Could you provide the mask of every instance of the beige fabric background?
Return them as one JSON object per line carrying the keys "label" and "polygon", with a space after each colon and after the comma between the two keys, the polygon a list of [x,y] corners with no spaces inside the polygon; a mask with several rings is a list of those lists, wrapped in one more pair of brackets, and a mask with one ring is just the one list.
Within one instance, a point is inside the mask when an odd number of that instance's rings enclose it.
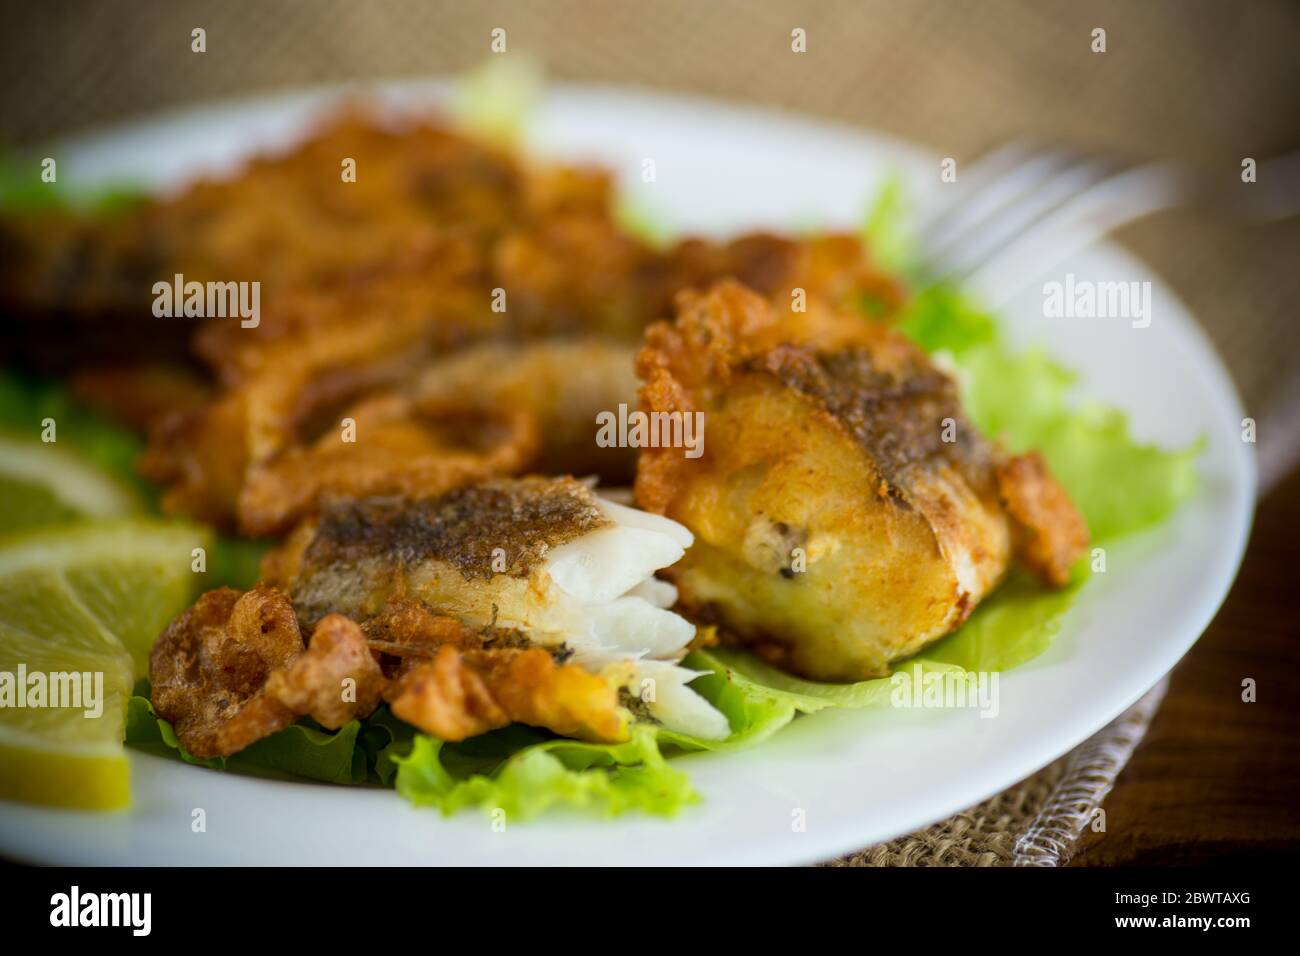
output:
{"label": "beige fabric background", "polygon": [[[804,111],[915,140],[963,163],[1005,140],[1028,135],[1136,157],[1175,159],[1232,179],[1245,155],[1261,159],[1300,148],[1300,5],[1286,0],[1059,0],[971,2],[964,0],[754,0],[552,0],[548,2],[417,2],[413,0],[222,0],[69,0],[16,4],[5,1],[0,41],[0,139],[23,145],[92,125],[198,101],[324,82],[381,77],[450,74],[483,62],[493,27],[506,28],[510,50],[538,55],[555,78],[695,93]],[[1260,420],[1260,450],[1267,471],[1276,477],[1300,448],[1300,222],[1244,227],[1191,210],[1157,216],[1125,228],[1118,237],[1166,278],[1204,324],[1231,367],[1250,414]],[[1044,807],[1080,792],[1101,796],[1146,724],[1141,708],[1092,745],[1110,756],[1080,791],[1079,752],[975,809],[912,837],[853,856],[855,863],[1004,864],[1014,861],[1016,843]],[[807,30],[808,53],[790,53],[790,30]],[[190,29],[206,28],[208,52],[190,52]],[[1108,53],[1090,52],[1090,31],[1107,29]]]}

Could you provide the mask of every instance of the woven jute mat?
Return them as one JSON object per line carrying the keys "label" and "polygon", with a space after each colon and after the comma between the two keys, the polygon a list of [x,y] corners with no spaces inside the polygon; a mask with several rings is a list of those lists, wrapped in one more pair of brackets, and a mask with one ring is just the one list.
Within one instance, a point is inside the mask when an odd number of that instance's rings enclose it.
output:
{"label": "woven jute mat", "polygon": [[[566,0],[468,3],[415,0],[196,3],[185,0],[67,0],[5,9],[0,42],[0,140],[22,144],[158,109],[315,83],[452,74],[482,63],[495,28],[505,29],[508,49],[536,56],[560,80],[649,87],[804,111],[913,140],[964,163],[1003,141],[1026,136],[1139,158],[1165,158],[1234,178],[1244,156],[1262,160],[1300,146],[1300,5],[1284,0],[1238,4],[1209,0],[1036,0],[1032,2],[944,0],[763,0]],[[1270,484],[1300,458],[1300,222],[1248,227],[1219,221],[1194,210],[1155,216],[1126,228],[1116,237],[1154,267],[1200,319],[1232,371],[1249,415],[1257,418],[1262,478]],[[1142,734],[1163,693],[1163,683],[1103,732],[1022,783],[936,826],[836,862],[840,865],[1051,865],[1065,861]],[[207,31],[207,53],[193,54],[189,37],[196,26]],[[1095,28],[1106,29],[1106,53],[1090,49]],[[806,53],[790,50],[794,29],[805,31]]]}
{"label": "woven jute mat", "polygon": [[1057,866],[1067,862],[1074,845],[1087,827],[1105,829],[1103,802],[1120,772],[1145,733],[1167,689],[1167,677],[1117,719],[1074,750],[1027,779],[972,808],[915,833],[861,851],[827,864],[835,866]]}

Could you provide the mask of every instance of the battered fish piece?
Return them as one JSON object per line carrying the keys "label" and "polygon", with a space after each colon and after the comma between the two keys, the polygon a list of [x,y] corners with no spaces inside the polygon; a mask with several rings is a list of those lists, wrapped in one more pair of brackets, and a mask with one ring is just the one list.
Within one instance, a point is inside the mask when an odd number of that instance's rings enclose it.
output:
{"label": "battered fish piece", "polygon": [[[522,471],[535,461],[541,449],[541,436],[537,421],[525,406],[478,407],[480,399],[469,392],[440,399],[431,398],[416,402],[397,394],[376,395],[344,413],[354,432],[352,441],[343,441],[341,429],[328,431],[310,449],[294,448],[263,466],[251,469],[239,497],[239,529],[254,536],[288,532],[300,519],[314,514],[323,500],[388,494],[417,497],[433,495],[485,478]],[[464,406],[467,393],[473,402]]]}
{"label": "battered fish piece", "polygon": [[[352,102],[326,116],[295,147],[254,157],[235,172],[195,182],[179,192],[136,204],[111,216],[15,213],[0,219],[0,310],[21,326],[26,342],[42,343],[53,338],[76,338],[80,346],[126,340],[129,345],[113,354],[139,360],[154,343],[166,342],[173,355],[183,352],[193,330],[189,321],[160,322],[149,314],[152,283],[179,273],[192,281],[259,281],[268,297],[292,290],[345,289],[450,239],[463,242],[478,277],[486,281],[495,245],[501,238],[557,217],[581,219],[606,211],[611,187],[609,175],[600,170],[532,168],[510,153],[457,132],[440,119]],[[242,353],[281,333],[280,319],[267,314],[265,331],[228,328],[208,343],[207,355],[226,367],[240,359],[217,354],[228,349]],[[355,161],[355,181],[343,181],[339,164],[344,157]]]}
{"label": "battered fish piece", "polygon": [[[582,331],[634,343],[646,322],[667,307],[664,257],[619,228],[614,217],[613,180],[607,170],[534,163],[455,131],[433,118],[352,106],[327,119],[300,144],[284,152],[254,158],[235,174],[202,181],[109,218],[51,214],[0,219],[0,348],[24,365],[30,352],[52,353],[47,365],[68,367],[92,355],[98,360],[151,358],[158,344],[169,358],[190,359],[188,344],[219,386],[208,404],[159,416],[141,469],[164,487],[163,508],[230,528],[238,526],[240,496],[251,474],[286,452],[307,448],[347,405],[403,381],[425,362],[489,337],[517,340]],[[160,319],[149,314],[153,284],[178,273],[191,282],[257,281],[262,286],[259,322],[251,328],[234,318]],[[354,183],[320,175],[322,168],[338,170],[341,156],[354,159],[359,171]],[[508,295],[509,308],[497,309],[497,290]]]}
{"label": "battered fish piece", "polygon": [[596,442],[598,413],[617,410],[620,404],[635,408],[639,384],[635,372],[636,344],[585,336],[572,339],[549,339],[520,343],[494,341],[466,348],[422,368],[409,391],[419,403],[454,405],[470,394],[492,408],[526,410],[537,423],[542,449],[535,469],[552,474],[598,475],[605,483],[630,485],[635,473],[635,448],[600,448]]}
{"label": "battered fish piece", "polygon": [[[636,467],[633,448],[599,448],[594,441],[596,413],[637,401],[633,346],[592,338],[511,344],[500,340],[471,345],[430,362],[395,388],[373,392],[354,406],[338,408],[317,439],[306,443],[312,407],[334,405],[329,399],[382,383],[353,369],[349,375],[324,375],[303,391],[279,374],[269,374],[195,413],[178,415],[155,433],[154,444],[140,465],[147,476],[174,483],[164,499],[168,509],[197,514],[255,536],[285,533],[328,497],[391,495],[426,498],[474,480],[538,469],[556,473],[596,474],[611,481],[630,483]],[[342,441],[339,422],[353,421],[355,442]],[[274,414],[288,396],[294,396],[292,414]],[[234,498],[233,516],[225,514]]]}
{"label": "battered fish piece", "polygon": [[796,291],[801,291],[805,300],[828,308],[858,311],[867,305],[878,318],[886,319],[895,314],[905,302],[905,290],[899,279],[875,266],[869,252],[858,235],[839,233],[822,234],[806,238],[794,238],[761,232],[742,235],[723,243],[693,238],[683,240],[669,252],[672,288],[670,298],[655,318],[667,318],[672,308],[671,295],[684,290],[704,291],[716,282],[731,278],[767,299],[777,313],[792,309]]}
{"label": "battered fish piece", "polygon": [[[630,361],[613,375],[605,373],[614,348],[634,349],[647,323],[670,314],[674,293],[737,276],[785,310],[796,294],[835,305],[870,301],[887,314],[902,298],[896,281],[873,268],[856,236],[830,235],[804,240],[759,233],[724,242],[690,239],[657,249],[619,224],[612,174],[599,168],[538,163],[457,132],[437,118],[351,104],[327,118],[291,149],[254,157],[236,172],[202,180],[109,217],[60,214],[0,216],[0,349],[27,366],[39,351],[44,365],[74,367],[87,359],[197,361],[212,378],[209,394],[168,404],[163,390],[131,390],[118,381],[97,390],[131,415],[149,418],[150,443],[140,470],[163,487],[163,509],[232,529],[260,532],[282,528],[309,508],[280,498],[292,481],[261,476],[287,456],[286,472],[301,471],[314,443],[358,401],[445,373],[444,394],[480,370],[494,372],[476,386],[529,404],[547,441],[538,468],[555,473],[592,473],[623,483],[635,465],[628,450],[597,449],[583,430],[590,404],[579,392],[581,384],[616,385],[631,398]],[[234,318],[158,319],[150,311],[153,284],[180,274],[189,282],[260,282],[260,316],[253,328]],[[556,336],[609,343],[609,353],[589,350],[594,363],[576,371],[539,351],[506,368],[488,369],[491,348],[508,352]],[[356,160],[355,182],[320,173],[339,168],[340,156]],[[490,341],[475,357],[449,366],[452,353]],[[557,400],[544,386],[558,381],[580,401]],[[553,415],[582,405],[582,418]]]}
{"label": "battered fish piece", "polygon": [[[171,722],[181,743],[190,754],[202,758],[228,756],[308,715],[330,730],[372,712],[380,700],[384,679],[360,629],[341,615],[329,615],[317,624],[306,647],[291,605],[282,594],[261,586],[245,594],[226,588],[204,594],[195,605],[172,622],[154,646],[150,658],[151,699],[158,715]],[[351,679],[351,693],[345,693],[344,681]]]}
{"label": "battered fish piece", "polygon": [[262,325],[253,331],[212,325],[198,335],[198,348],[220,377],[222,386],[207,405],[161,417],[154,425],[140,468],[145,476],[165,486],[163,509],[231,528],[237,526],[240,495],[251,474],[292,450],[306,448],[327,429],[336,429],[347,408],[374,392],[388,390],[408,378],[428,359],[500,330],[500,317],[489,312],[490,295],[460,281],[467,249],[462,241],[448,241],[420,267],[396,267],[343,289],[290,292],[267,298]]}
{"label": "battered fish piece", "polygon": [[[611,482],[628,482],[635,466],[633,450],[598,448],[592,438],[594,414],[635,402],[634,354],[643,326],[669,312],[672,292],[736,273],[758,281],[779,309],[789,308],[794,289],[816,302],[894,302],[900,294],[894,281],[872,271],[859,241],[843,235],[800,241],[757,234],[720,245],[689,239],[660,257],[621,272],[595,267],[591,250],[553,249],[553,261],[534,248],[530,269],[480,276],[473,249],[458,238],[442,240],[410,265],[397,266],[341,289],[291,293],[268,299],[261,326],[247,331],[232,323],[207,325],[197,337],[198,352],[217,372],[225,386],[206,407],[169,415],[157,423],[141,467],[146,476],[166,486],[165,510],[251,531],[262,521],[244,514],[241,496],[252,477],[284,456],[303,455],[325,421],[333,428],[349,404],[377,391],[396,389],[411,395],[463,400],[465,394],[527,410],[537,418],[545,446],[538,467],[553,473],[594,473]],[[596,216],[601,225],[586,229],[592,248],[609,246],[612,225]],[[580,291],[579,275],[587,283],[599,281],[616,304]],[[491,312],[492,288],[508,292],[508,312]],[[581,335],[556,339],[555,332],[574,329]]]}
{"label": "battered fish piece", "polygon": [[[680,731],[718,740],[728,733],[727,720],[687,686],[696,674],[677,665],[695,634],[694,625],[669,610],[677,596],[672,587],[652,576],[679,559],[691,543],[691,534],[675,522],[599,499],[586,486],[570,478],[527,478],[486,481],[420,501],[386,498],[334,502],[325,507],[318,522],[306,524],[264,562],[263,575],[290,594],[300,620],[308,627],[330,613],[342,613],[367,627],[396,602],[417,602],[439,616],[451,617],[474,630],[505,629],[606,680],[610,687],[633,695],[649,717]],[[508,674],[491,687],[494,699],[505,700]]]}
{"label": "battered fish piece", "polygon": [[642,380],[641,409],[649,413],[705,413],[703,457],[688,460],[679,448],[643,448],[635,487],[638,504],[682,523],[696,535],[695,546],[665,573],[677,586],[682,606],[697,619],[718,621],[731,638],[750,645],[771,662],[816,680],[851,681],[886,675],[891,664],[954,630],[1002,578],[1017,546],[1020,558],[1050,584],[1062,584],[1088,540],[1082,518],[1036,456],[1010,457],[977,433],[961,413],[956,384],[899,333],[881,324],[822,307],[777,316],[764,300],[735,282],[722,282],[705,294],[682,293],[676,323],[651,326],[637,364]]}

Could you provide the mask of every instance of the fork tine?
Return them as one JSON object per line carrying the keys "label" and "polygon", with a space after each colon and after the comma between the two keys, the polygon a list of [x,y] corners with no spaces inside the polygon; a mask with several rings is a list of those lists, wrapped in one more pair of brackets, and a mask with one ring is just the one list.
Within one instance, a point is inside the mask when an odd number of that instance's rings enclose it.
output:
{"label": "fork tine", "polygon": [[975,264],[957,279],[979,276],[981,289],[992,290],[987,304],[997,307],[1021,287],[1120,225],[1178,204],[1192,194],[1192,180],[1188,172],[1160,163],[1153,163],[1123,169],[1091,186],[1060,205],[1014,237],[992,257]]}
{"label": "fork tine", "polygon": [[998,215],[1001,209],[1026,194],[1031,194],[1055,177],[1067,160],[1065,154],[1054,150],[1035,152],[1027,155],[1019,162],[981,176],[979,183],[963,183],[946,213],[935,220],[929,232],[921,234],[920,239],[928,254],[937,256],[991,217]]}
{"label": "fork tine", "polygon": [[961,176],[957,188],[943,188],[940,196],[921,211],[917,228],[918,235],[925,235],[931,232],[947,218],[951,217],[962,201],[985,188],[992,182],[1005,176],[1035,154],[1044,151],[1023,140],[1016,140],[998,148],[974,162]]}
{"label": "fork tine", "polygon": [[968,275],[998,256],[1005,248],[1033,229],[1037,224],[1114,174],[1117,170],[1111,163],[1081,158],[1069,163],[1055,175],[1000,207],[996,212],[956,236],[949,245],[932,251],[930,266],[935,276],[953,278]]}

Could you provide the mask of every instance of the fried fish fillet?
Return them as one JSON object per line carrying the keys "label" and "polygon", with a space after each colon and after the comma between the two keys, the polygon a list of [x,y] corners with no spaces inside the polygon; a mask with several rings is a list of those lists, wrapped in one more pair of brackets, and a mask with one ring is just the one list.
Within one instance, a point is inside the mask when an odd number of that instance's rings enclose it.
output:
{"label": "fried fish fillet", "polygon": [[629,485],[635,473],[635,449],[598,446],[596,439],[598,414],[624,406],[635,407],[639,384],[635,372],[636,344],[586,335],[567,339],[543,339],[519,343],[495,341],[467,347],[423,367],[407,390],[415,402],[454,407],[470,394],[491,408],[525,410],[536,422],[542,446],[535,469],[552,474],[598,475],[606,483]]}
{"label": "fried fish fillet", "polygon": [[[635,472],[635,449],[599,447],[595,440],[597,413],[636,403],[635,349],[627,344],[588,337],[571,340],[541,340],[516,344],[494,341],[467,347],[427,364],[398,387],[370,394],[352,406],[342,408],[313,442],[276,442],[264,460],[253,463],[239,457],[239,436],[227,435],[220,402],[199,414],[212,431],[199,436],[190,453],[203,449],[201,474],[206,490],[218,488],[235,497],[236,524],[243,533],[257,536],[287,532],[299,519],[312,515],[325,498],[388,495],[428,497],[472,481],[536,469],[552,473],[594,474],[616,483],[629,484]],[[141,463],[146,475],[178,477],[167,501],[184,501],[182,511],[203,510],[202,500],[186,498],[187,472],[173,472],[157,444]]]}
{"label": "fried fish fillet", "polygon": [[721,282],[705,294],[682,293],[676,322],[651,326],[638,361],[642,409],[648,413],[705,414],[704,455],[692,460],[675,448],[642,449],[635,491],[640,506],[683,523],[696,536],[695,546],[666,573],[677,586],[682,606],[699,619],[719,621],[733,638],[751,645],[777,665],[816,679],[843,681],[887,675],[890,662],[912,654],[956,628],[1003,577],[1014,552],[1049,584],[1060,585],[1088,541],[1083,520],[1037,456],[1010,457],[975,431],[962,414],[955,383],[900,334],[883,325],[822,307],[779,315],[761,298],[735,282]]}
{"label": "fried fish fillet", "polygon": [[326,428],[336,428],[348,407],[375,391],[390,389],[409,376],[427,359],[499,330],[500,322],[489,310],[489,294],[460,283],[457,257],[467,254],[462,242],[450,241],[443,256],[433,256],[422,268],[396,268],[349,288],[290,292],[268,297],[262,326],[248,333],[266,332],[213,347],[206,329],[199,335],[199,347],[220,377],[219,390],[206,405],[165,416],[155,423],[140,468],[147,477],[165,486],[164,508],[228,527],[236,525],[240,493],[252,473],[288,451],[309,446]]}
{"label": "fried fish fillet", "polygon": [[[292,289],[344,288],[453,235],[463,240],[483,273],[499,238],[557,214],[580,217],[607,206],[610,177],[601,170],[526,168],[518,157],[457,132],[438,120],[362,104],[348,104],[322,120],[293,148],[256,156],[234,173],[200,180],[173,194],[145,201],[111,216],[17,213],[0,220],[0,241],[7,253],[0,261],[0,301],[13,318],[32,317],[29,332],[51,323],[64,332],[105,330],[120,338],[139,328],[141,343],[185,328],[185,323],[160,324],[149,315],[152,283],[180,273],[191,281],[259,280],[268,296]],[[356,176],[344,179],[344,161],[353,162]],[[237,336],[221,337],[225,345],[236,347]]]}
{"label": "fried fish fillet", "polygon": [[389,393],[371,397],[344,414],[349,433],[334,428],[308,448],[293,448],[261,467],[250,469],[239,495],[239,527],[244,533],[259,536],[287,532],[301,519],[315,513],[323,500],[381,495],[430,496],[489,477],[521,472],[537,459],[541,446],[541,432],[528,408],[503,404],[480,408],[477,396],[469,405],[451,403],[457,399],[414,401],[403,395]]}
{"label": "fried fish fillet", "polygon": [[[573,478],[529,478],[482,481],[423,501],[384,497],[327,504],[317,522],[306,524],[264,562],[264,576],[291,595],[299,618],[309,627],[331,613],[342,613],[369,628],[395,603],[416,602],[436,616],[452,618],[474,630],[503,629],[603,678],[612,689],[632,695],[639,711],[673,729],[717,740],[728,733],[727,720],[686,685],[698,675],[676,664],[695,635],[695,626],[669,610],[677,597],[672,587],[653,578],[655,571],[678,561],[691,543],[691,535],[674,522],[600,499]],[[492,696],[503,700],[503,685],[496,685]],[[511,666],[531,668],[526,660]]]}
{"label": "fried fish fillet", "polygon": [[[539,467],[551,473],[594,473],[615,483],[629,480],[634,464],[631,450],[598,448],[593,439],[595,413],[634,403],[633,342],[626,336],[593,335],[609,327],[589,311],[585,320],[558,319],[549,328],[529,317],[524,302],[547,302],[546,315],[570,314],[547,295],[535,299],[518,280],[508,287],[510,307],[505,317],[487,309],[490,293],[456,277],[473,269],[455,264],[466,252],[453,246],[422,268],[381,275],[354,289],[284,296],[268,305],[269,320],[242,341],[234,325],[209,327],[199,338],[200,350],[221,373],[228,386],[204,407],[171,415],[157,423],[141,468],[147,476],[167,486],[163,501],[167,510],[250,531],[262,529],[262,519],[246,514],[241,499],[247,485],[282,456],[301,459],[323,419],[335,425],[349,404],[379,389],[397,389],[418,396],[460,400],[472,393],[484,402],[525,409],[536,417],[543,444]],[[798,241],[759,234],[719,245],[689,239],[648,270],[657,278],[647,292],[639,270],[624,288],[638,303],[637,310],[619,309],[637,335],[648,321],[666,313],[671,292],[735,273],[754,278],[782,309],[795,293],[826,303],[897,300],[896,284],[870,269],[859,241],[845,235]],[[567,249],[555,266],[578,273],[590,266],[592,257]],[[583,329],[582,335],[556,339],[548,333],[571,326]],[[554,282],[573,292],[577,280]],[[605,283],[618,278],[601,270]]]}
{"label": "fried fish fillet", "polygon": [[[433,118],[353,105],[327,118],[293,148],[255,157],[235,173],[203,180],[110,217],[57,214],[0,218],[0,347],[16,356],[46,346],[79,364],[89,355],[143,362],[159,351],[200,361],[215,382],[209,399],[196,408],[189,399],[158,416],[141,470],[164,487],[163,508],[230,528],[266,529],[302,506],[265,499],[270,477],[248,495],[260,502],[246,519],[241,504],[247,486],[285,456],[292,472],[349,408],[374,394],[445,373],[444,392],[481,370],[492,347],[509,352],[533,340],[567,337],[634,347],[647,323],[669,314],[675,292],[738,276],[782,308],[798,295],[838,304],[868,300],[887,312],[901,299],[896,282],[873,268],[856,237],[830,235],[801,241],[762,233],[721,242],[692,239],[658,249],[619,225],[613,177],[604,169],[534,162],[462,134]],[[630,477],[631,455],[596,450],[581,429],[584,418],[547,417],[568,407],[547,394],[547,382],[612,381],[592,366],[571,374],[551,357],[535,355],[486,377],[477,387],[529,402],[548,438],[539,467],[558,473],[593,471],[622,481]],[[179,275],[192,282],[260,282],[262,311],[255,328],[230,318],[158,319],[150,311],[153,284]],[[106,393],[129,411],[157,412],[154,396],[114,384]],[[450,366],[449,354],[489,340],[481,356]],[[339,175],[343,158],[355,162],[354,181]]]}

